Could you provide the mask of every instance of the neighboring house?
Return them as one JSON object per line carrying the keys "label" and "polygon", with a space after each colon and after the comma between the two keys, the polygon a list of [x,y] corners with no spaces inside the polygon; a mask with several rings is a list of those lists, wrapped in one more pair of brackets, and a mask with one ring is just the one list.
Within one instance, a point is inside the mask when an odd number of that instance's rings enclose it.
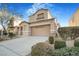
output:
{"label": "neighboring house", "polygon": [[24,35],[37,36],[47,36],[51,35],[56,32],[56,31],[59,27],[60,26],[59,23],[58,24],[55,18],[51,16],[50,11],[49,13],[48,9],[41,9],[39,10],[35,13],[33,15],[29,16],[29,22],[26,22],[24,21],[19,24],[19,33],[20,35]]}
{"label": "neighboring house", "polygon": [[79,26],[79,7],[77,10],[69,21],[69,26]]}
{"label": "neighboring house", "polygon": [[14,15],[11,19],[8,24],[7,32],[14,33],[14,34],[18,34],[19,26],[18,24],[21,22],[22,18],[20,16]]}

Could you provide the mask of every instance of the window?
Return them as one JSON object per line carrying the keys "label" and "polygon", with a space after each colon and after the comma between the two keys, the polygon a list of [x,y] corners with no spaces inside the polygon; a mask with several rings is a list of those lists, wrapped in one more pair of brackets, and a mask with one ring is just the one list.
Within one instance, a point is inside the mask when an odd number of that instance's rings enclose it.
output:
{"label": "window", "polygon": [[39,14],[37,15],[37,19],[44,19],[44,13]]}

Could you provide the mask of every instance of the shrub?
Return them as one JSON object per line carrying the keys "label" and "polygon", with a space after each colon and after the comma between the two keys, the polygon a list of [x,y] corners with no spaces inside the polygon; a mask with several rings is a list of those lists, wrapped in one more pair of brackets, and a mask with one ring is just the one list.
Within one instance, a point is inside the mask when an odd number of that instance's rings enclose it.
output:
{"label": "shrub", "polygon": [[75,47],[69,48],[67,47],[53,50],[51,46],[49,45],[51,44],[45,43],[38,43],[32,47],[32,50],[31,55],[34,56],[79,56],[79,47]]}
{"label": "shrub", "polygon": [[9,33],[9,37],[11,38],[15,37],[15,34],[10,32]]}
{"label": "shrub", "polygon": [[65,47],[66,47],[66,45],[65,41],[55,41],[55,46],[54,44],[55,49],[59,49]]}
{"label": "shrub", "polygon": [[49,43],[52,44],[54,43],[54,39],[53,36],[50,36],[49,39]]}
{"label": "shrub", "polygon": [[32,48],[31,55],[34,56],[42,56],[51,55],[52,53],[51,52],[53,48],[52,47],[49,43],[40,42],[40,43],[35,44],[37,45],[32,46]]}
{"label": "shrub", "polygon": [[74,47],[72,48],[65,48],[57,49],[52,51],[52,56],[79,56],[79,47]]}
{"label": "shrub", "polygon": [[79,41],[77,40],[75,40],[74,45],[75,47],[79,47]]}
{"label": "shrub", "polygon": [[8,33],[5,31],[3,31],[3,35],[7,35]]}
{"label": "shrub", "polygon": [[58,31],[60,35],[63,39],[67,39],[69,37],[73,40],[77,37],[79,36],[79,27],[60,27],[58,30]]}

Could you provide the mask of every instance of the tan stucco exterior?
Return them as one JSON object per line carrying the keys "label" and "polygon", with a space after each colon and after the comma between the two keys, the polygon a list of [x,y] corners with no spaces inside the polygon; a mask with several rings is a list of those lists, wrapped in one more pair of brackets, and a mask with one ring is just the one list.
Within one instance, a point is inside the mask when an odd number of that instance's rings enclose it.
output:
{"label": "tan stucco exterior", "polygon": [[28,22],[23,21],[23,23],[22,21],[19,25],[19,34],[22,35],[28,36],[29,34],[29,26]]}
{"label": "tan stucco exterior", "polygon": [[69,26],[79,26],[79,7],[77,10],[69,21]]}
{"label": "tan stucco exterior", "polygon": [[[52,17],[48,10],[46,9],[42,9],[40,10],[39,10],[34,14],[29,17],[29,22],[33,22],[42,20],[51,19]],[[37,15],[42,13],[43,13],[44,13],[44,19],[37,20]]]}
{"label": "tan stucco exterior", "polygon": [[56,19],[52,17],[50,13],[47,9],[41,9],[39,10],[35,13],[33,15],[29,16],[29,22],[25,22],[25,21],[20,23],[19,26],[19,28],[23,28],[19,30],[20,32],[20,34],[24,35],[37,36],[48,36],[53,34],[57,29],[59,25],[58,24],[55,20]]}
{"label": "tan stucco exterior", "polygon": [[[43,9],[39,10],[34,14],[31,16],[30,17],[30,22],[29,20],[30,25],[29,23],[30,28],[31,32],[30,30],[30,35],[33,35],[31,36],[36,35],[43,35],[47,36],[52,35],[55,30],[56,30],[58,26],[56,22],[55,23],[55,18],[52,17],[50,13],[47,9]],[[39,14],[43,14],[44,17],[40,19],[38,19],[38,15],[41,15]]]}

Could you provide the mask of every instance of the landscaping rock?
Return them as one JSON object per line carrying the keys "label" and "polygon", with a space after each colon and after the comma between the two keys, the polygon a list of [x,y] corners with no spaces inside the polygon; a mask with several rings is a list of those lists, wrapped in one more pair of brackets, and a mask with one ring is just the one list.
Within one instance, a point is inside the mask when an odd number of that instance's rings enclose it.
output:
{"label": "landscaping rock", "polygon": [[74,40],[66,40],[66,46],[69,47],[74,47]]}

